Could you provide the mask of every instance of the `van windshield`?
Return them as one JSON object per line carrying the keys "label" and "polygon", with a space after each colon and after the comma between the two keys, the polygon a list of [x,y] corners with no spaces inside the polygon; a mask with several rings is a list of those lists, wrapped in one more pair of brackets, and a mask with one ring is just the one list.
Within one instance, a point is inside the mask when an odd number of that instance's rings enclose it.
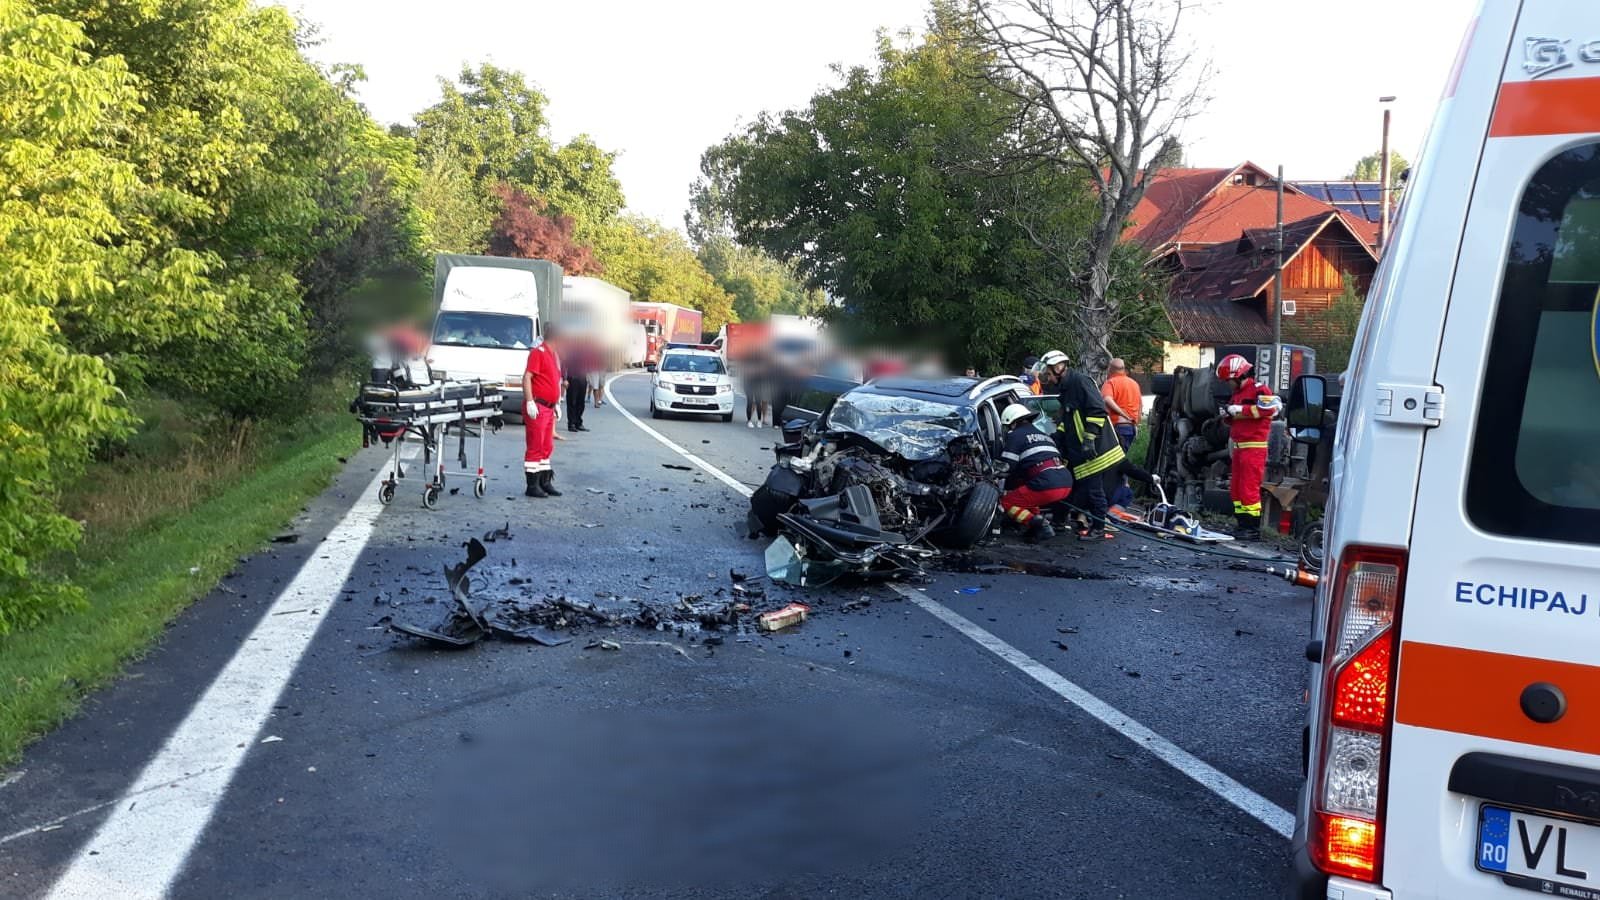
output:
{"label": "van windshield", "polygon": [[432,340],[434,344],[441,345],[520,350],[531,349],[533,342],[533,319],[523,316],[464,311],[447,311],[440,313],[437,319]]}
{"label": "van windshield", "polygon": [[1467,490],[1467,512],[1477,525],[1494,533],[1569,542],[1600,543],[1600,458],[1594,451],[1600,440],[1600,231],[1600,143],[1565,150],[1541,167],[1524,192],[1510,246],[1489,353]]}

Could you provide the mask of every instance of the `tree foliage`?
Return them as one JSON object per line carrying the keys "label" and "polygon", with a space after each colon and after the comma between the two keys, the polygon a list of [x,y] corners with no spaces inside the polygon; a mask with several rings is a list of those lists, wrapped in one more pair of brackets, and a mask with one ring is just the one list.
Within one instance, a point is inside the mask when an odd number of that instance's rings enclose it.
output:
{"label": "tree foliage", "polygon": [[730,321],[737,321],[731,295],[714,281],[682,234],[647,218],[623,215],[606,225],[596,239],[596,250],[605,267],[605,279],[630,292],[635,300],[672,303],[702,311],[704,315],[703,327],[708,332],[714,332]]}
{"label": "tree foliage", "polygon": [[[794,266],[809,285],[823,289],[842,306],[833,313],[879,341],[929,343],[956,364],[1001,372],[1054,345],[1075,346],[1074,322],[1052,311],[1080,289],[1074,272],[1048,260],[1029,227],[1081,240],[1098,205],[1085,174],[1074,177],[1040,169],[996,170],[997,156],[1009,147],[1021,100],[977,76],[987,65],[974,47],[972,22],[949,5],[936,7],[929,34],[918,44],[900,45],[881,37],[877,65],[841,71],[841,84],[818,93],[804,108],[760,116],[751,126],[705,151],[692,203],[689,229],[710,247],[723,232]],[[1146,297],[1136,251],[1118,257],[1119,290]],[[1015,214],[1019,198],[1048,222]]]}
{"label": "tree foliage", "polygon": [[500,212],[492,227],[489,242],[489,252],[494,255],[548,260],[557,263],[568,275],[597,275],[602,271],[591,248],[577,243],[573,238],[574,224],[571,216],[548,214],[545,200],[530,197],[521,189],[503,183],[495,188],[495,193],[500,203]]}
{"label": "tree foliage", "polygon": [[239,0],[177,0],[131,3],[114,0],[0,0],[0,632],[36,620],[75,595],[69,587],[40,580],[36,561],[73,544],[77,528],[53,508],[59,486],[132,424],[122,391],[159,390],[234,416],[259,416],[292,404],[298,377],[347,362],[347,294],[376,276],[417,272],[426,220],[412,203],[419,176],[409,142],[378,129],[349,94],[357,70],[324,71],[303,57],[299,27],[284,11]]}
{"label": "tree foliage", "polygon": [[[1347,177],[1350,180],[1375,182],[1381,180],[1381,152],[1374,152],[1358,160],[1352,171]],[[1410,169],[1410,165],[1400,152],[1390,151],[1390,166],[1391,184],[1397,182],[1402,173]]]}

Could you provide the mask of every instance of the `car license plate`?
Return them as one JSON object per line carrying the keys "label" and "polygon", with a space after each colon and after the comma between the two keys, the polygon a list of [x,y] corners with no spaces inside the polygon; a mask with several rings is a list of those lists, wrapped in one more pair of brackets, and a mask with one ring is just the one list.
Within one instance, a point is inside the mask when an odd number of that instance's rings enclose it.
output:
{"label": "car license plate", "polygon": [[710,406],[714,406],[716,401],[714,399],[689,397],[684,402],[691,405]]}
{"label": "car license plate", "polygon": [[1547,894],[1584,900],[1600,900],[1600,825],[1541,816],[1485,804],[1481,806],[1475,866],[1480,870],[1500,876],[1507,885]]}

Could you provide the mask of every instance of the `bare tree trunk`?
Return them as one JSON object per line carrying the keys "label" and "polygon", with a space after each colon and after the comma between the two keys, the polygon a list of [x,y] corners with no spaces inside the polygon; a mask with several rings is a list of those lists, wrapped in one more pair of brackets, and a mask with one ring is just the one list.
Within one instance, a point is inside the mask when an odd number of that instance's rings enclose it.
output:
{"label": "bare tree trunk", "polygon": [[1180,127],[1205,104],[1200,91],[1210,68],[1193,58],[1180,39],[1179,23],[1196,0],[971,0],[978,38],[990,61],[989,82],[1020,101],[1012,151],[999,167],[1040,167],[1087,177],[1097,193],[1097,212],[1085,235],[1067,236],[1049,225],[1048,211],[1037,210],[1021,197],[1012,212],[1037,246],[1078,294],[1051,298],[1052,314],[1077,335],[1080,364],[1097,378],[1105,369],[1120,320],[1117,297],[1111,290],[1112,264],[1124,227]]}

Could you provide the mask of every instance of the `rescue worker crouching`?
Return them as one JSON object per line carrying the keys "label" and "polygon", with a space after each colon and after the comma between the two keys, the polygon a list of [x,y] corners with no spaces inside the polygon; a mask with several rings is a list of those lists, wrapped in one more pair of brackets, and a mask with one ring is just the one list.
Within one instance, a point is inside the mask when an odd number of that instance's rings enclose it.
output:
{"label": "rescue worker crouching", "polygon": [[1054,537],[1055,533],[1042,511],[1065,501],[1072,492],[1073,476],[1063,463],[1053,439],[1033,425],[1037,413],[1020,404],[1012,403],[1001,412],[1002,423],[1008,430],[1001,458],[1009,463],[1004,492],[999,501],[1002,513],[1024,529],[1025,540],[1033,544]]}
{"label": "rescue worker crouching", "polygon": [[559,406],[563,376],[560,357],[562,347],[559,333],[554,324],[546,327],[543,341],[530,350],[522,380],[525,403],[524,407],[526,496],[537,498],[561,496],[562,492],[555,489],[551,464],[555,424],[560,417]]}
{"label": "rescue worker crouching", "polygon": [[1230,354],[1218,362],[1216,371],[1219,379],[1227,383],[1232,392],[1228,405],[1221,412],[1229,424],[1231,460],[1230,489],[1237,526],[1236,538],[1243,540],[1259,539],[1262,519],[1261,492],[1267,458],[1272,421],[1282,408],[1281,401],[1266,384],[1248,376],[1253,366],[1239,354]]}
{"label": "rescue worker crouching", "polygon": [[1071,368],[1068,356],[1060,350],[1051,350],[1042,356],[1043,376],[1056,387],[1061,410],[1054,441],[1070,466],[1077,494],[1072,504],[1088,515],[1087,527],[1078,529],[1078,537],[1085,540],[1112,539],[1116,534],[1107,524],[1109,503],[1104,487],[1104,474],[1118,466],[1126,456],[1110,425],[1100,388],[1087,374]]}

